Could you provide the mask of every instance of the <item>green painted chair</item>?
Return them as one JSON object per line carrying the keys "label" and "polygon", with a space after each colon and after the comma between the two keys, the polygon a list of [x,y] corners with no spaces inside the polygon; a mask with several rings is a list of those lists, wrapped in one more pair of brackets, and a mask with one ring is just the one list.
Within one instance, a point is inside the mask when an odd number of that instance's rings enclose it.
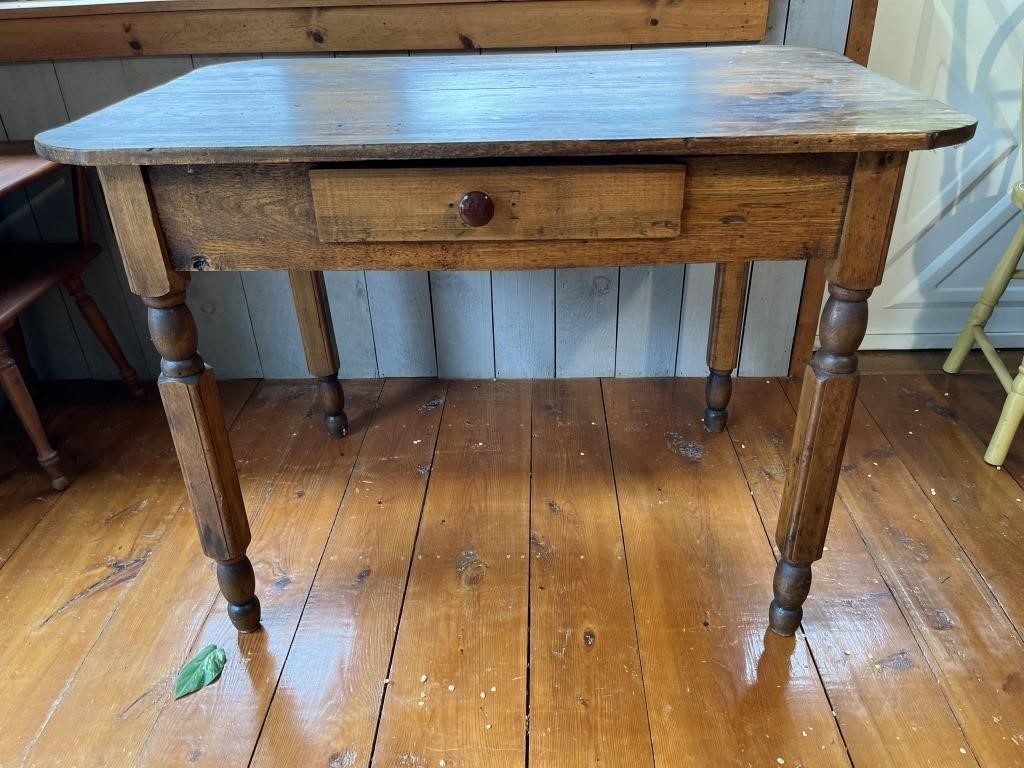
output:
{"label": "green painted chair", "polygon": [[[998,466],[1004,462],[1017,429],[1024,417],[1024,361],[1019,368],[1016,377],[1012,377],[985,333],[985,327],[996,305],[1006,290],[1011,280],[1024,278],[1024,270],[1020,270],[1020,262],[1024,253],[1024,221],[1021,221],[1011,242],[989,279],[960,336],[943,365],[943,371],[952,374],[957,373],[975,343],[979,346],[1008,394],[984,458],[990,464]],[[1012,187],[1011,200],[1024,212],[1024,181],[1019,181]],[[1022,105],[1022,124],[1024,124],[1024,105]]]}

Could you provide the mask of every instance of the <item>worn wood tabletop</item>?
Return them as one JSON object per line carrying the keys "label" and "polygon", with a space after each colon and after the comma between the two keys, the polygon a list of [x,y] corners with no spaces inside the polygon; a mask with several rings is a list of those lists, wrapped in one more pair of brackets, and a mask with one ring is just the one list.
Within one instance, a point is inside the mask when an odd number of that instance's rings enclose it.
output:
{"label": "worn wood tabletop", "polygon": [[875,151],[908,151],[957,144],[972,136],[976,120],[827,51],[791,47],[741,46],[703,48],[488,56],[468,62],[464,56],[245,61],[204,68],[38,137],[37,150],[45,157],[64,163],[95,165],[384,160],[644,154],[712,154]]}

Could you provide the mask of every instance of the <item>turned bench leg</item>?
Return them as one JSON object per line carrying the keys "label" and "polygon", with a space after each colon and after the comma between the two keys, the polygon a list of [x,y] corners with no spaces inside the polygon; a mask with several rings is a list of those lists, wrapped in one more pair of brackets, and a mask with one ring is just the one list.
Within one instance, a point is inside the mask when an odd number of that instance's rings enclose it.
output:
{"label": "turned bench leg", "polygon": [[348,430],[348,420],[344,410],[344,393],[338,378],[339,360],[323,273],[318,271],[290,271],[289,276],[304,349],[309,370],[318,379],[318,392],[325,414],[325,425],[328,433],[333,437],[344,437]]}
{"label": "turned bench leg", "polygon": [[56,490],[63,491],[69,486],[69,482],[59,467],[59,456],[50,444],[32,399],[13,357],[5,336],[0,333],[0,382],[18,417],[29,436],[36,450],[38,462],[50,477],[52,487]]}
{"label": "turned bench leg", "polygon": [[770,627],[777,634],[788,636],[794,633],[802,618],[802,607],[811,586],[811,564],[821,558],[859,382],[856,351],[866,332],[869,290],[851,290],[829,284],[830,297],[824,308],[819,328],[821,347],[813,358],[804,375],[789,467],[775,539],[781,554],[774,578],[774,597],[770,609]]}
{"label": "turned bench leg", "polygon": [[727,422],[727,408],[732,394],[732,375],[738,360],[749,273],[749,264],[742,262],[717,263],[711,317],[711,327],[707,352],[707,362],[710,370],[706,386],[707,408],[703,417],[706,431],[718,433],[723,431]]}
{"label": "turned bench leg", "polygon": [[185,304],[185,289],[179,289],[160,297],[143,297],[147,306],[151,337],[162,358],[158,385],[205,554],[217,562],[217,577],[222,592],[228,603],[228,612],[233,625],[242,632],[256,631],[260,625],[260,605],[255,593],[254,571],[246,553],[250,538],[250,531],[213,372],[197,352],[197,332],[192,314]]}
{"label": "turned bench leg", "polygon": [[134,397],[141,398],[145,391],[139,382],[137,372],[128,362],[111,328],[86,288],[80,275],[72,275],[65,280],[63,285],[76,302],[80,312],[94,334],[118,369],[121,378]]}

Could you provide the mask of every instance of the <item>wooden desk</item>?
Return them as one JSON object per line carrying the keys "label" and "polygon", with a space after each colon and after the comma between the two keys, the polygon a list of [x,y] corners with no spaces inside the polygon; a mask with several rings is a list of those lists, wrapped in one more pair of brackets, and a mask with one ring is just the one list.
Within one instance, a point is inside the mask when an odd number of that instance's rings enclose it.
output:
{"label": "wooden desk", "polygon": [[769,623],[776,633],[792,635],[800,621],[815,559],[820,559],[858,382],[856,351],[866,329],[868,296],[880,281],[908,152],[957,144],[972,137],[976,121],[829,52],[753,45],[749,47],[500,56],[256,61],[208,67],[36,138],[39,154],[59,162],[97,166],[132,289],[148,305],[151,334],[162,359],[159,386],[205,552],[214,560],[233,624],[242,632],[258,629],[260,609],[247,550],[250,534],[212,371],[198,354],[196,326],[184,302],[189,270],[289,269],[309,367],[318,379],[329,432],[341,437],[348,426],[321,269],[498,269],[698,262],[717,262],[705,424],[712,432],[723,429],[736,359],[747,263],[754,260],[825,259],[830,295],[820,322],[821,347],[805,376],[777,540],[782,556],[776,571]]}

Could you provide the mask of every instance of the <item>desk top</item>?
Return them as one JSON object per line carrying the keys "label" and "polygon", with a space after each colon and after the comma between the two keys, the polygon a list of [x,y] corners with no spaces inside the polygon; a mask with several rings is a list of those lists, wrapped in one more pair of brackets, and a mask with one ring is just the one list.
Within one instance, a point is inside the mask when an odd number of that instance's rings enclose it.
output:
{"label": "desk top", "polygon": [[919,150],[961,143],[973,136],[976,120],[830,52],[792,47],[752,46],[531,54],[260,60],[205,67],[36,138],[39,154],[62,163],[92,165],[281,162],[659,154],[668,155]]}

